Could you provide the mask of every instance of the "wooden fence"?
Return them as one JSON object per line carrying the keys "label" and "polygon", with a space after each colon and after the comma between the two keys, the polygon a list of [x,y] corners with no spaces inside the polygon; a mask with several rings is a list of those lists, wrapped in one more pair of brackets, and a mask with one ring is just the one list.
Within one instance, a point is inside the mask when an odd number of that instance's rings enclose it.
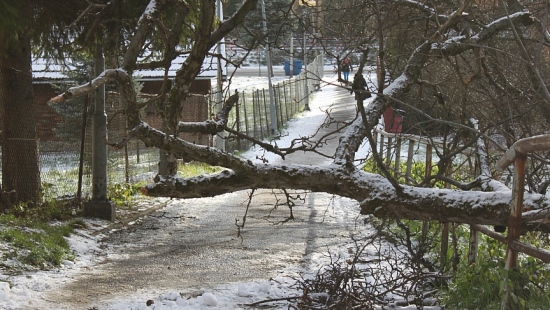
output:
{"label": "wooden fence", "polygon": [[[521,234],[523,197],[525,189],[525,166],[528,154],[533,152],[550,150],[550,135],[545,135],[519,140],[510,148],[496,165],[496,169],[502,171],[514,163],[514,182],[507,235],[495,232],[482,225],[470,225],[470,234],[468,260],[469,265],[476,263],[478,250],[479,232],[507,245],[505,270],[517,269],[518,251],[536,258],[546,263],[550,263],[550,251],[518,241]],[[444,147],[443,141],[435,139],[428,139],[418,136],[395,133],[389,133],[377,128],[374,131],[380,156],[385,159],[385,165],[394,172],[395,177],[404,177],[406,185],[413,183],[412,168],[415,157],[425,163],[425,177],[429,176],[432,170],[433,155],[432,150],[436,147]],[[473,177],[479,174],[477,152],[471,148],[464,148],[460,153],[461,158],[456,160],[456,164],[461,165],[466,162]],[[441,266],[447,266],[449,231],[449,223],[442,223],[442,231],[440,251]],[[511,296],[511,288],[507,286],[508,281],[504,281],[504,295],[501,309],[510,310],[514,308]],[[406,158],[406,171],[404,176],[401,175],[401,153],[405,143],[409,146]],[[445,176],[450,177],[453,171],[448,171]],[[417,152],[420,148],[424,152]]]}

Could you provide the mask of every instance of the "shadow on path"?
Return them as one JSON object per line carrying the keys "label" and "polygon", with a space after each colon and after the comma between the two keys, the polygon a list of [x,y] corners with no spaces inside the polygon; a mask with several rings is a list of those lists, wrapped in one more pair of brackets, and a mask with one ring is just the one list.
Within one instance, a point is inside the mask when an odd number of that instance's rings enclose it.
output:
{"label": "shadow on path", "polygon": [[[359,212],[358,204],[351,200],[322,193],[300,193],[305,202],[293,209],[295,219],[286,221],[290,213],[287,206],[275,206],[285,200],[279,191],[261,190],[256,192],[249,210],[245,226],[241,233],[242,238],[237,237],[236,219],[240,225],[246,208],[249,191],[238,192],[211,198],[176,200],[169,201],[165,207],[143,218],[137,223],[111,234],[105,242],[111,247],[113,252],[105,262],[86,272],[81,273],[68,284],[45,295],[45,299],[63,307],[80,309],[104,305],[110,301],[131,295],[142,294],[144,300],[165,291],[188,292],[202,288],[212,288],[223,283],[246,282],[261,279],[269,279],[276,276],[301,270],[316,270],[319,263],[318,258],[330,248],[349,242],[350,234],[366,228],[360,223],[356,223]],[[331,85],[318,92],[311,105],[313,109],[325,109],[330,106],[332,118],[343,121],[352,119],[356,116],[353,96],[343,89]],[[285,162],[300,164],[314,164],[325,163],[331,160],[312,153],[291,154]],[[338,137],[334,137],[323,149],[323,153],[331,155],[335,150]],[[319,134],[323,134],[335,128],[324,128]]]}

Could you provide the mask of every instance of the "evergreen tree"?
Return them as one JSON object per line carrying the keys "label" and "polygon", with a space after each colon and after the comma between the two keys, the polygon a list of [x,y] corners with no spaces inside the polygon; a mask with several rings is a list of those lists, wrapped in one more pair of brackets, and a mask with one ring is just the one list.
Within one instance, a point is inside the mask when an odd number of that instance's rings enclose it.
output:
{"label": "evergreen tree", "polygon": [[40,1],[24,0],[16,1],[0,0],[0,108],[2,119],[2,191],[15,191],[17,195],[17,202],[37,202],[40,189],[40,181],[37,138],[36,133],[31,69],[31,60],[32,44],[38,42],[49,34],[53,37],[62,38],[68,34],[61,31],[66,23],[86,1]]}
{"label": "evergreen tree", "polygon": [[[255,9],[248,14],[244,22],[231,32],[230,37],[234,44],[247,50],[251,50],[269,44],[274,48],[274,53],[277,54],[284,52],[284,47],[288,45],[292,31],[296,23],[296,19],[290,7],[291,0],[274,0],[272,1],[265,1],[265,5],[267,32],[268,33],[264,34],[261,2],[259,1]],[[224,6],[224,16],[231,16],[238,8],[242,1],[238,0],[229,0]]]}
{"label": "evergreen tree", "polygon": [[[58,124],[54,130],[56,134],[56,137],[65,142],[71,143],[81,141],[83,128],[82,121],[86,102],[90,99],[86,96],[82,97],[78,97],[71,100],[59,102],[53,102],[49,104],[54,111],[63,117],[64,121]],[[90,69],[93,65],[90,61],[76,60],[70,64],[74,69],[68,72],[68,76],[75,84],[82,84],[89,80],[90,73]],[[59,85],[57,85],[60,91],[66,91],[70,85],[64,83]],[[90,110],[88,106],[86,110]]]}

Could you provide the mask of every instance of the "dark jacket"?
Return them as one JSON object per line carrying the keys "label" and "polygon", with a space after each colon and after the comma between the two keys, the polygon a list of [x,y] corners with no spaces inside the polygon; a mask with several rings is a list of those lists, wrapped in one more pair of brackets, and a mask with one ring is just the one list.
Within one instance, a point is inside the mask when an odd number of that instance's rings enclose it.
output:
{"label": "dark jacket", "polygon": [[353,83],[351,92],[355,92],[355,99],[358,100],[366,100],[366,99],[371,97],[371,94],[369,90],[368,91],[367,83],[365,79],[362,74],[360,74],[356,73]]}
{"label": "dark jacket", "polygon": [[345,59],[342,64],[342,71],[345,72],[350,72],[351,68],[351,64],[348,60],[346,63]]}

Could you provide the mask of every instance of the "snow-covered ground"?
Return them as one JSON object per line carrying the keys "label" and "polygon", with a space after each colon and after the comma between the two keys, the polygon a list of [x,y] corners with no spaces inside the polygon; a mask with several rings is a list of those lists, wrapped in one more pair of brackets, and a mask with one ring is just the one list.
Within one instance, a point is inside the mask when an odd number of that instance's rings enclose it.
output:
{"label": "snow-covered ground", "polygon": [[[76,255],[75,261],[67,261],[57,270],[32,272],[16,275],[0,274],[0,309],[63,309],[69,309],[61,305],[52,305],[51,301],[44,299],[45,292],[55,290],[72,281],[75,275],[85,272],[93,275],[95,266],[115,254],[110,246],[101,242],[105,235],[99,232],[111,223],[98,220],[87,220],[89,230],[78,230],[68,239]],[[294,282],[288,275],[298,274],[307,270],[285,269],[280,272],[280,276],[260,281],[237,283],[229,283],[206,289],[182,297],[181,292],[160,290],[144,292],[136,292],[108,302],[104,309],[251,309],[247,305],[256,301],[283,298],[291,296],[299,296],[299,292],[291,287]],[[317,128],[325,119],[325,115],[321,107],[326,103],[326,96],[330,96],[329,90],[321,95],[316,96],[311,103],[311,111],[305,112],[295,119],[291,121],[286,132],[277,143],[282,146],[292,140],[301,136],[313,134]],[[314,263],[307,272],[311,272],[322,264],[337,258],[344,259],[352,254],[333,247],[328,252],[335,257],[320,254],[316,254],[309,259]],[[262,150],[253,149],[242,156],[252,159],[256,158],[256,153]],[[332,216],[339,217],[338,210],[334,210]],[[278,161],[275,157],[269,157],[269,161]],[[415,307],[407,307],[399,309],[415,309]],[[360,151],[365,153],[369,150],[366,148]],[[287,309],[286,305],[279,309]]]}

